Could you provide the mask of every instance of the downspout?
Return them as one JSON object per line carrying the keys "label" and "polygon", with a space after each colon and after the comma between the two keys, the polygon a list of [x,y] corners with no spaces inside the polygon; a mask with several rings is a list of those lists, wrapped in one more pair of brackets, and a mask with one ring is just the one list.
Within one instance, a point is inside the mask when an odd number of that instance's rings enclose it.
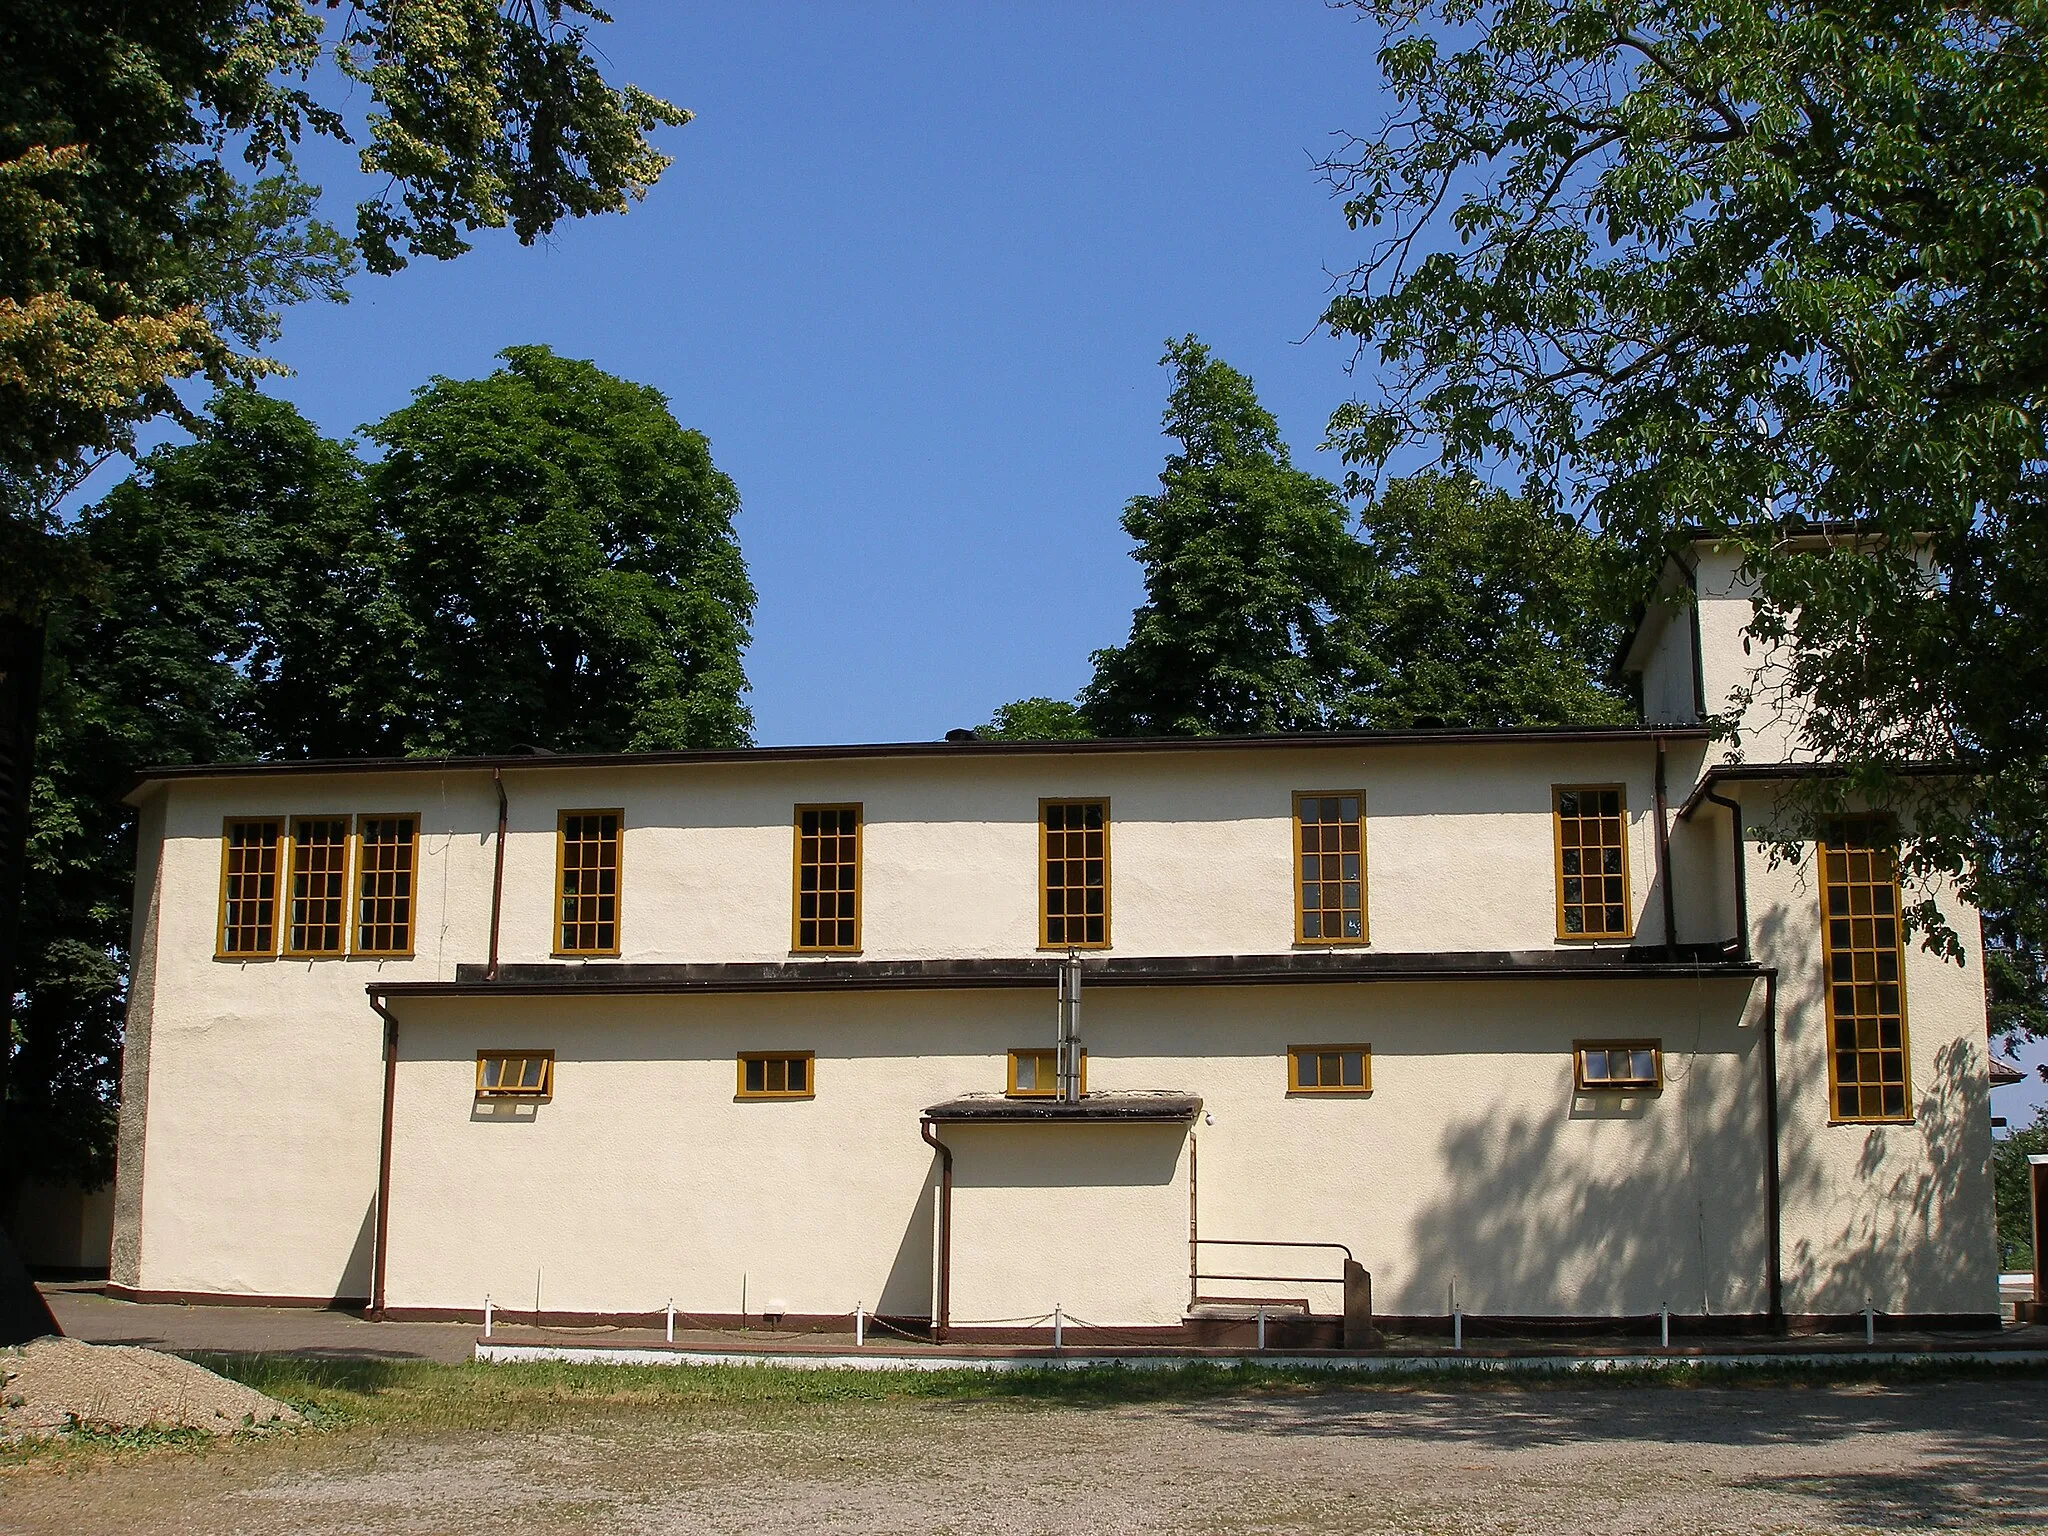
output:
{"label": "downspout", "polygon": [[949,1326],[950,1314],[950,1280],[951,1214],[953,1179],[953,1155],[951,1149],[933,1135],[933,1122],[926,1117],[920,1121],[921,1138],[939,1153],[941,1160],[941,1178],[938,1213],[938,1267],[936,1305],[932,1325],[932,1337],[935,1342],[943,1342]]}
{"label": "downspout", "polygon": [[1769,1321],[1773,1334],[1782,1335],[1787,1331],[1783,1300],[1782,1255],[1782,1227],[1776,1050],[1778,970],[1773,966],[1765,971],[1766,997],[1764,1032],[1765,1109],[1767,1154],[1766,1174],[1768,1215],[1767,1232],[1768,1294]]}
{"label": "downspout", "polygon": [[1676,958],[1675,898],[1672,881],[1667,793],[1667,752],[1665,739],[1659,735],[1655,740],[1655,806],[1657,822],[1657,848],[1665,936],[1664,949],[1667,960]]}
{"label": "downspout", "polygon": [[508,820],[508,805],[500,768],[493,768],[493,782],[498,804],[494,874],[491,907],[487,979],[496,980],[499,975],[499,942],[505,851]]}
{"label": "downspout", "polygon": [[1746,883],[1746,858],[1743,834],[1742,808],[1739,802],[1709,791],[1703,798],[1728,810],[1731,816],[1732,834],[1734,894],[1739,957],[1746,962],[1752,959]]}
{"label": "downspout", "polygon": [[373,990],[369,995],[370,1006],[384,1020],[384,1077],[370,1313],[372,1317],[381,1319],[385,1311],[388,1238],[389,1195],[392,1163],[398,1019]]}

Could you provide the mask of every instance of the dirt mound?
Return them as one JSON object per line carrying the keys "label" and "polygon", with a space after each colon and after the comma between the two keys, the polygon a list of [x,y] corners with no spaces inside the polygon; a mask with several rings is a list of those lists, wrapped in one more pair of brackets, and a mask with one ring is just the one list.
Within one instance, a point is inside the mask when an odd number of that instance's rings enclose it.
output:
{"label": "dirt mound", "polygon": [[0,1350],[0,1434],[8,1438],[60,1432],[75,1427],[112,1430],[147,1427],[196,1429],[225,1436],[245,1427],[274,1427],[300,1424],[301,1416],[285,1404],[178,1357],[136,1347],[89,1344],[63,1337],[46,1337],[18,1349]]}

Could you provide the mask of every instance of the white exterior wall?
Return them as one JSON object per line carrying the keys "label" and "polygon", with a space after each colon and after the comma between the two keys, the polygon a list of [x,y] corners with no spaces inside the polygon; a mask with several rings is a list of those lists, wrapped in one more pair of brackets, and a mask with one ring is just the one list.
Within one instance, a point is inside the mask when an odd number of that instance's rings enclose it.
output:
{"label": "white exterior wall", "polygon": [[[1761,1155],[1755,1005],[1740,982],[1524,983],[1089,990],[1090,1088],[1180,1088],[1203,1094],[1214,1123],[1197,1126],[1204,1234],[1343,1240],[1373,1272],[1383,1312],[1441,1313],[1452,1277],[1469,1311],[1549,1313],[1761,1308]],[[391,1306],[475,1307],[487,1291],[525,1309],[538,1267],[548,1310],[737,1309],[737,1275],[799,1312],[928,1305],[930,1152],[917,1137],[917,1111],[961,1091],[1001,1088],[1003,1050],[1051,1040],[1051,990],[645,999],[403,999],[388,1296]],[[1652,744],[1531,741],[1512,745],[1392,746],[510,769],[501,956],[508,965],[549,960],[557,812],[622,807],[622,959],[631,962],[788,961],[793,805],[864,803],[864,959],[1013,957],[1035,953],[1039,798],[1110,799],[1113,957],[1290,953],[1292,793],[1363,789],[1373,951],[1570,950],[1556,938],[1551,784],[1625,782],[1638,943],[1661,944]],[[381,1107],[381,1025],[363,993],[367,982],[444,979],[487,956],[496,804],[488,772],[423,771],[170,780],[146,798],[117,1206],[114,1279],[140,1290],[318,1297],[368,1295]],[[1751,910],[1759,960],[1783,966],[1788,1307],[1853,1311],[1869,1274],[1913,1310],[1990,1312],[1984,1013],[1975,977],[1917,954],[1908,963],[1909,1020],[1922,1125],[1830,1128],[1817,1038],[1818,898],[1780,893],[1752,857]],[[1185,1299],[1186,1139],[1168,1131],[957,1128],[955,1316],[1035,1315],[1056,1299],[1092,1322],[1152,1322]],[[406,960],[214,960],[224,816],[416,811],[423,817],[416,956]],[[1735,932],[1726,817],[1712,810],[1672,832],[1679,938],[1715,940]],[[1672,1086],[1650,1102],[1578,1101],[1569,1090],[1572,1038],[1662,1037]],[[562,1087],[530,1120],[475,1106],[475,1051],[525,1045],[557,1051]],[[1286,1098],[1287,1044],[1371,1042],[1376,1092],[1364,1101]],[[733,1102],[734,1052],[782,1047],[819,1052],[820,1096],[804,1103]],[[1132,1256],[1082,1285],[1049,1233],[1089,1233],[1090,1252]],[[1669,799],[1678,804],[1705,765],[1705,745],[1669,743]],[[1090,1141],[1130,1153],[1119,1181],[1086,1182]]]}
{"label": "white exterior wall", "polygon": [[[1720,980],[1680,989],[1661,982],[1376,984],[1094,989],[1083,992],[1090,1090],[1172,1088],[1201,1094],[1206,1115],[1194,1125],[940,1125],[955,1158],[952,1314],[957,1324],[1040,1317],[1060,1302],[1071,1318],[1121,1326],[1178,1323],[1188,1298],[1189,1134],[1198,1142],[1197,1205],[1202,1236],[1345,1242],[1372,1272],[1380,1312],[1443,1314],[1451,1284],[1468,1311],[1543,1315],[1758,1312],[1765,1306],[1762,1090],[1753,984]],[[543,998],[404,1000],[395,1126],[387,1302],[394,1308],[530,1310],[538,1276],[544,1311],[735,1313],[780,1301],[793,1314],[849,1313],[856,1302],[903,1316],[930,1312],[936,1160],[917,1132],[922,1107],[965,1092],[1001,1090],[1006,1050],[1052,1039],[1050,991],[982,991],[594,999],[569,1005]],[[1575,1095],[1570,1060],[1576,1037],[1662,1038],[1668,1083],[1661,1095]],[[472,1094],[477,1050],[527,1047],[557,1052],[554,1097],[540,1105],[479,1105]],[[1374,1091],[1367,1097],[1288,1096],[1286,1047],[1314,1043],[1370,1044]],[[738,1051],[815,1050],[815,1098],[790,1102],[735,1098]],[[1210,1248],[1205,1270],[1337,1274],[1334,1255]],[[1205,1284],[1204,1294],[1306,1296],[1322,1313],[1340,1310],[1337,1286]]]}

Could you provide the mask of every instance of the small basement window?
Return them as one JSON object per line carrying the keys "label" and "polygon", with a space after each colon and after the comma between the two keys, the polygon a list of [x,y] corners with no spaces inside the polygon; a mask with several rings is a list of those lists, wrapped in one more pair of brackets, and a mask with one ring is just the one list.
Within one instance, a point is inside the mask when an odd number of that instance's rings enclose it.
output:
{"label": "small basement window", "polygon": [[1662,1086],[1661,1045],[1654,1041],[1594,1041],[1575,1044],[1575,1083],[1578,1091],[1660,1091]]}
{"label": "small basement window", "polygon": [[[1008,1054],[1008,1080],[1006,1096],[1021,1098],[1058,1096],[1057,1050],[1053,1047],[1012,1049]],[[1081,1094],[1087,1093],[1087,1054],[1085,1048],[1080,1052]]]}
{"label": "small basement window", "polygon": [[486,1099],[545,1099],[551,1097],[554,1057],[553,1051],[488,1051],[477,1054],[476,1097]]}
{"label": "small basement window", "polygon": [[809,1098],[814,1096],[813,1052],[783,1053],[743,1053],[738,1060],[738,1098]]}
{"label": "small basement window", "polygon": [[1314,1045],[1289,1047],[1289,1093],[1361,1094],[1371,1092],[1370,1045]]}

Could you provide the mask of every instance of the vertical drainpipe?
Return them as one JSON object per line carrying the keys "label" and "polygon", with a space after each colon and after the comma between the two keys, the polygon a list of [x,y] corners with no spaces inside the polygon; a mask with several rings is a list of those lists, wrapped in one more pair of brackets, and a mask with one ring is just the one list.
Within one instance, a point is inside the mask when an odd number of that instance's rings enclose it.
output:
{"label": "vertical drainpipe", "polygon": [[953,1179],[953,1155],[951,1149],[933,1134],[933,1121],[925,1117],[920,1123],[922,1139],[939,1153],[941,1160],[941,1180],[938,1213],[938,1265],[937,1292],[932,1334],[935,1342],[943,1342],[949,1327],[950,1315],[950,1258],[952,1234],[951,1214]]}
{"label": "vertical drainpipe", "polygon": [[388,1239],[389,1194],[392,1162],[398,1020],[373,989],[369,995],[370,1006],[384,1020],[384,1075],[378,1180],[376,1198],[375,1230],[370,1312],[373,1317],[382,1318],[385,1310]]}
{"label": "vertical drainpipe", "polygon": [[493,782],[498,804],[494,874],[491,907],[487,979],[496,980],[499,974],[499,941],[505,852],[508,818],[508,804],[502,780],[502,768],[493,768]]}
{"label": "vertical drainpipe", "polygon": [[1667,960],[1676,956],[1675,898],[1672,881],[1667,793],[1667,752],[1665,739],[1659,735],[1655,740],[1655,807],[1657,823],[1657,849],[1664,927],[1664,947]]}
{"label": "vertical drainpipe", "polygon": [[[1782,1269],[1782,1214],[1777,1054],[1778,970],[1774,965],[1765,970],[1764,1075],[1767,1162],[1766,1171],[1769,1320],[1773,1333],[1785,1333]],[[1742,806],[1736,800],[1710,792],[1703,798],[1727,810],[1731,816],[1734,893],[1740,959],[1746,962],[1752,959],[1746,876],[1746,861]]]}

